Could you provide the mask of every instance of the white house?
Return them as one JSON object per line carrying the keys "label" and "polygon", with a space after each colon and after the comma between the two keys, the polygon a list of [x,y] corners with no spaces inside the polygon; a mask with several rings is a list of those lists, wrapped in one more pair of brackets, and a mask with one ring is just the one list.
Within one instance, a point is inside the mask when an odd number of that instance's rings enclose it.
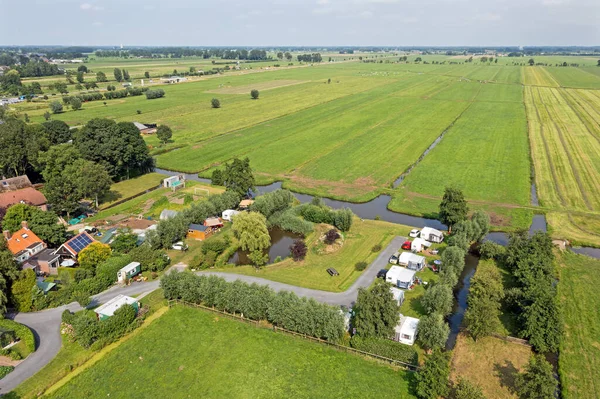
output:
{"label": "white house", "polygon": [[229,209],[228,209],[222,212],[222,219],[226,220],[227,221],[232,221],[232,217],[240,213],[240,212],[235,210]]}
{"label": "white house", "polygon": [[415,270],[418,271],[425,267],[426,263],[426,258],[422,256],[409,252],[403,252],[399,258],[399,264],[406,267],[411,270]]}
{"label": "white house", "polygon": [[396,341],[408,345],[413,345],[415,341],[417,336],[418,330],[419,319],[411,317],[404,316],[400,313],[400,319],[399,323],[395,328],[395,332],[394,341]]}
{"label": "white house", "polygon": [[411,246],[411,251],[417,252],[421,252],[424,248],[428,248],[432,245],[431,242],[429,242],[421,238],[416,238],[412,241]]}
{"label": "white house", "polygon": [[405,268],[398,266],[392,266],[389,270],[386,275],[386,281],[391,283],[396,286],[403,289],[408,289],[413,283],[415,279],[415,271]]}
{"label": "white house", "polygon": [[398,306],[401,306],[404,301],[405,297],[404,296],[404,291],[398,288],[394,287],[390,287],[390,290],[394,298],[395,303],[396,302]]}
{"label": "white house", "polygon": [[442,242],[444,237],[442,232],[436,229],[428,227],[424,227],[421,231],[420,236],[420,238],[435,243],[440,243]]}

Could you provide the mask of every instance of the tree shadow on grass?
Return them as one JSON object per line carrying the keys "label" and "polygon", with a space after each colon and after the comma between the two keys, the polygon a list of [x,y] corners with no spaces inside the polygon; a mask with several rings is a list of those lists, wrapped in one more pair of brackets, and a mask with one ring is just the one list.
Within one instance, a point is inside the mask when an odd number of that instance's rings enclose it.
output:
{"label": "tree shadow on grass", "polygon": [[110,191],[104,195],[101,199],[101,202],[104,203],[110,202],[114,202],[122,198],[122,194],[115,191]]}
{"label": "tree shadow on grass", "polygon": [[500,385],[507,388],[511,393],[515,393],[515,378],[519,372],[511,361],[505,361],[503,365],[499,363],[494,364],[494,370],[496,375],[500,381]]}

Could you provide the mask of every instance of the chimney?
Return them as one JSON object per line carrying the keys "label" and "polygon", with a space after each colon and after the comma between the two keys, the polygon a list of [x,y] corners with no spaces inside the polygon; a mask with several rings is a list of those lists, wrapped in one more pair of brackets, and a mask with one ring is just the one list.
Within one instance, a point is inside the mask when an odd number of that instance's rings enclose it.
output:
{"label": "chimney", "polygon": [[3,230],[3,234],[6,241],[8,241],[10,239],[11,235],[9,230]]}
{"label": "chimney", "polygon": [[22,228],[27,229],[28,229],[28,222],[26,221],[22,221],[21,224]]}

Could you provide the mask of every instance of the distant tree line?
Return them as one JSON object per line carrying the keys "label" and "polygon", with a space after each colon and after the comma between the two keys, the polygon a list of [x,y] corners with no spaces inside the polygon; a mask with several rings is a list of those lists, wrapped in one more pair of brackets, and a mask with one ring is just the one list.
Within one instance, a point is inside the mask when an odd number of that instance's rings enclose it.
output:
{"label": "distant tree line", "polygon": [[313,53],[309,54],[301,54],[297,55],[297,60],[300,62],[309,62],[318,63],[322,61],[322,57],[320,53]]}

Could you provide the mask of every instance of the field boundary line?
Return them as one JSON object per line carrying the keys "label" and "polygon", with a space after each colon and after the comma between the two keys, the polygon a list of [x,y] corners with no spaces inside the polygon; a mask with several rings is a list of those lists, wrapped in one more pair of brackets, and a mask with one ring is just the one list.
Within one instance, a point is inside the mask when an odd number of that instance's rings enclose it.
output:
{"label": "field boundary line", "polygon": [[170,308],[165,306],[159,309],[147,318],[142,325],[129,334],[103,348],[99,352],[95,354],[81,365],[74,370],[63,377],[43,392],[44,396],[55,392],[76,377],[91,367],[121,345],[121,344],[138,335],[153,322],[165,313]]}
{"label": "field boundary line", "polygon": [[[351,347],[337,344],[324,340],[275,326],[267,328],[273,331],[303,338],[307,340],[323,344],[334,348],[338,350],[361,355],[390,363],[404,368],[408,371],[416,371],[420,368],[416,365],[389,358],[368,352],[365,352]],[[177,299],[167,301],[169,309],[175,305],[181,305],[204,310],[219,314],[227,317],[233,320],[241,321],[259,328],[260,324],[260,321],[253,320],[199,304],[192,303]]]}

